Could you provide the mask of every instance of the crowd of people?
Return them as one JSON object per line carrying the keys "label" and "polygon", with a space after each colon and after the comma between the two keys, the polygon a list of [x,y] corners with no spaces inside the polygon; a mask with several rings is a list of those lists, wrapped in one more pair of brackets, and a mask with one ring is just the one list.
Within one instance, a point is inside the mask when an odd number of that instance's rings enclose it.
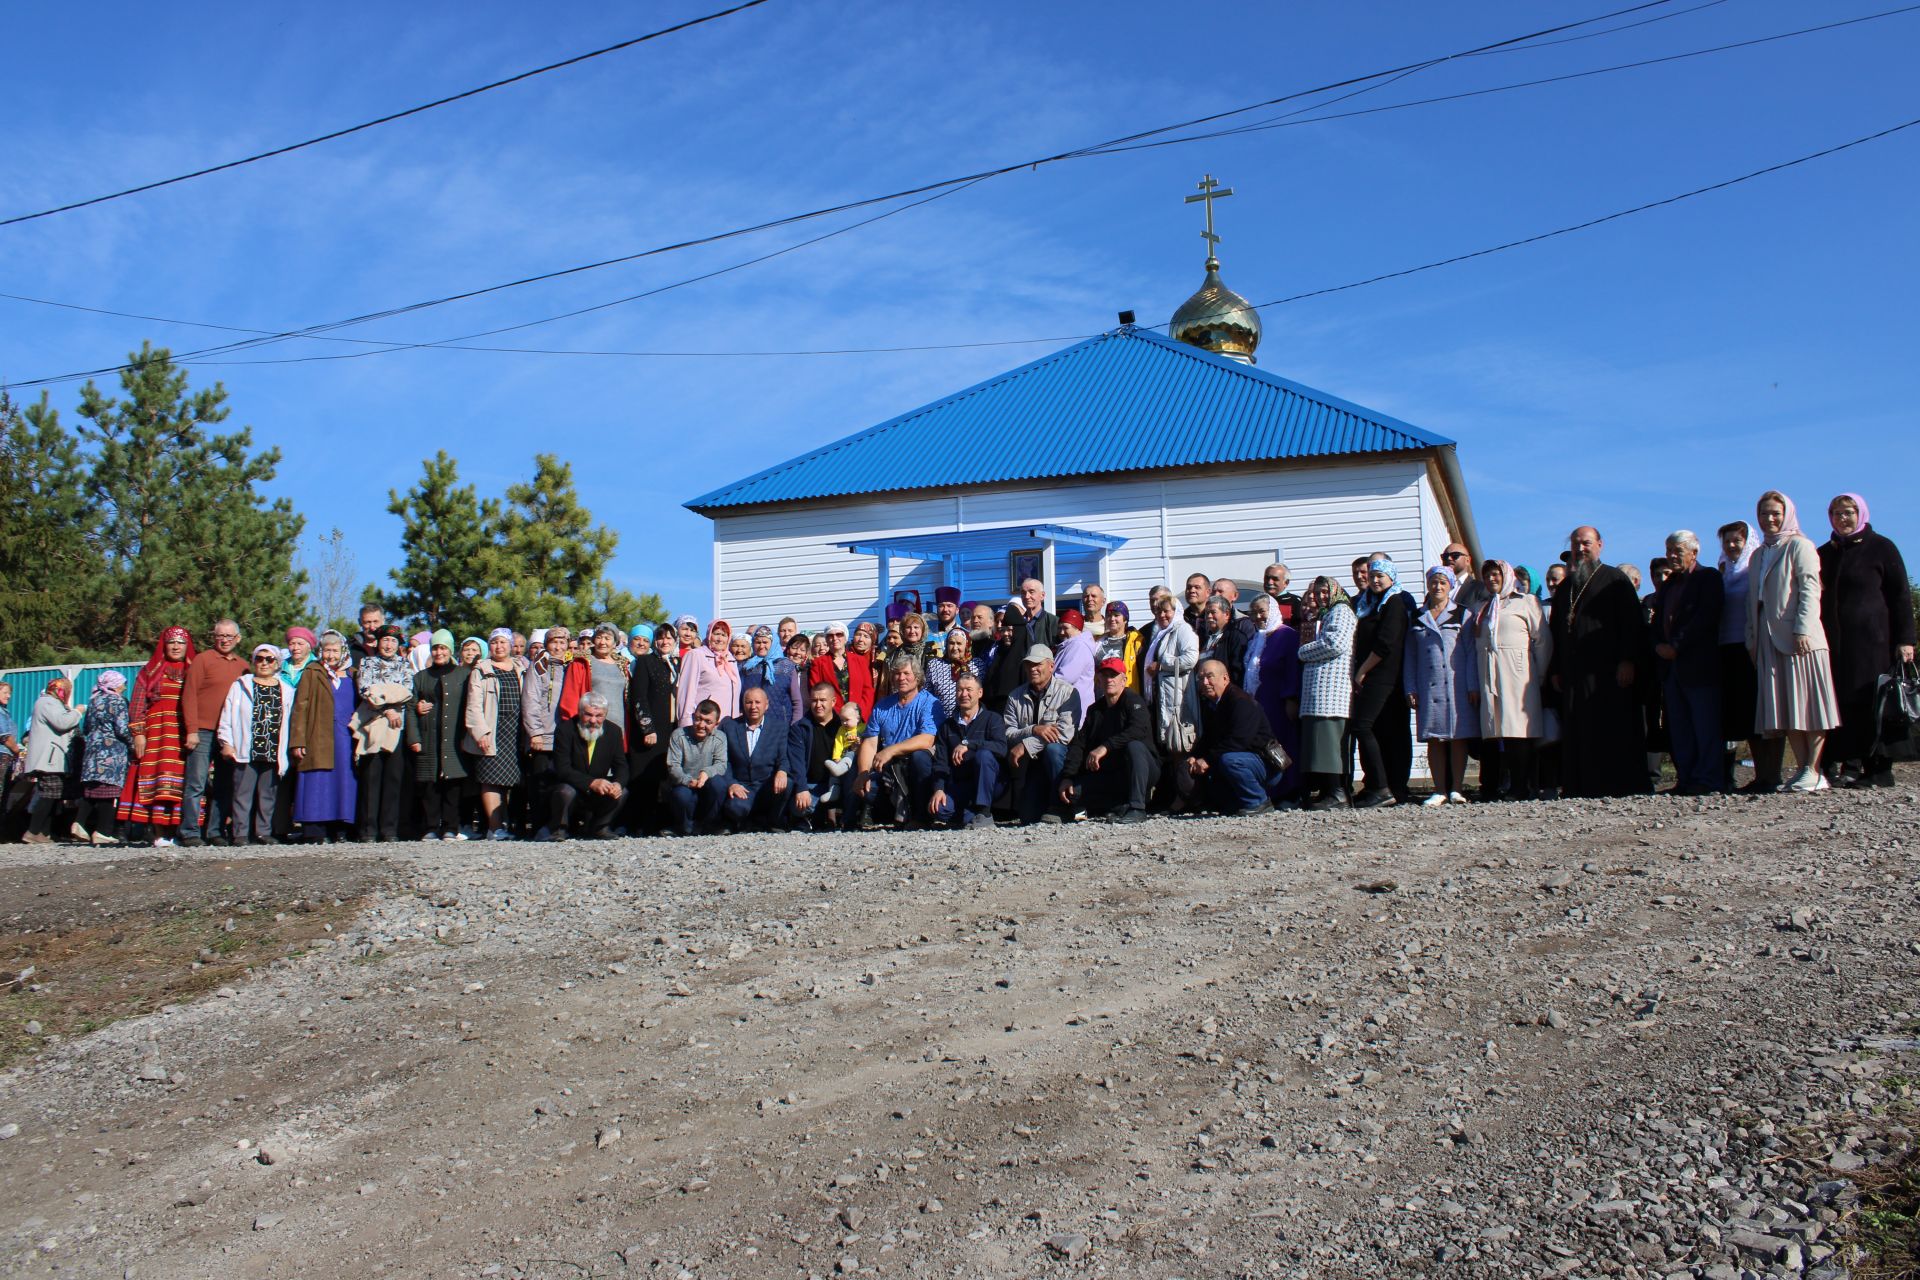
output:
{"label": "crowd of people", "polygon": [[1768,491],[1748,520],[1720,527],[1716,568],[1692,531],[1676,531],[1646,573],[1607,561],[1600,531],[1583,525],[1545,573],[1452,546],[1415,576],[1378,551],[1353,560],[1351,585],[1321,575],[1296,595],[1287,565],[1273,564],[1244,602],[1235,580],[1190,576],[1181,596],[1156,586],[1143,619],[1095,585],[1057,614],[1038,580],[999,607],[941,588],[930,616],[895,603],[884,620],[803,631],[793,618],[736,631],[725,621],[493,632],[485,637],[406,631],[369,605],[354,636],[289,627],[283,641],[246,647],[234,621],[216,623],[201,650],[184,627],[166,628],[135,680],[105,672],[82,708],[61,679],[37,699],[20,733],[0,692],[0,766],[30,811],[24,840],[172,844],[602,837],[624,834],[1145,820],[1151,812],[1254,813],[1409,803],[1415,738],[1425,745],[1433,781],[1423,805],[1468,804],[1468,765],[1478,762],[1477,800],[1624,796],[1652,791],[1669,755],[1677,795],[1735,790],[1737,760],[1751,752],[1750,792],[1893,783],[1876,697],[1881,676],[1914,659],[1915,623],[1905,566],[1856,493],[1829,503],[1830,538],[1816,549],[1784,494]]}

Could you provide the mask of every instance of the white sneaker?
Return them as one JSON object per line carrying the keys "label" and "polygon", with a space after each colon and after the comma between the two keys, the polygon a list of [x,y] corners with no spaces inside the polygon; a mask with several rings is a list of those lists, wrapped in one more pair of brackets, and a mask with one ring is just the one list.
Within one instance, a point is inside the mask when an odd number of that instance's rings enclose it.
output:
{"label": "white sneaker", "polygon": [[1467,797],[1463,794],[1457,791],[1448,792],[1447,799],[1447,803],[1455,805],[1467,805],[1469,802]]}
{"label": "white sneaker", "polygon": [[174,839],[166,837],[158,837],[152,840],[152,847],[159,848],[167,848],[174,847],[176,843]]}
{"label": "white sneaker", "polygon": [[1421,802],[1421,807],[1439,807],[1447,804],[1447,796],[1436,792]]}
{"label": "white sneaker", "polygon": [[457,830],[444,836],[443,840],[462,842],[467,842],[470,838],[467,832],[463,830]]}
{"label": "white sneaker", "polygon": [[1786,789],[1795,792],[1808,793],[1829,790],[1830,785],[1824,775],[1816,768],[1801,768],[1787,785]]}
{"label": "white sneaker", "polygon": [[70,833],[73,839],[82,843],[91,843],[92,836],[80,823],[76,822],[71,825]]}

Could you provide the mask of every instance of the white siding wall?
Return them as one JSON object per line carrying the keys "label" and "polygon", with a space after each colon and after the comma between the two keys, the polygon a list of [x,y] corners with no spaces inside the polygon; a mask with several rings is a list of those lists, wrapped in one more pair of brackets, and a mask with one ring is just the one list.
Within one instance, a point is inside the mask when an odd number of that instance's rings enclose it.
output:
{"label": "white siding wall", "polygon": [[[726,515],[714,520],[715,613],[738,624],[773,621],[790,614],[805,628],[877,615],[883,606],[873,558],[844,552],[832,544],[856,539],[1050,522],[1126,537],[1129,541],[1108,560],[1107,590],[1144,618],[1147,590],[1190,561],[1283,550],[1298,588],[1314,574],[1329,573],[1347,583],[1351,558],[1382,549],[1405,565],[1429,564],[1447,539],[1421,460],[1391,460],[1335,466],[1249,468],[1232,474],[1107,481],[1095,478],[941,497],[879,497],[817,507]],[[963,597],[1003,601],[1009,594],[1005,553],[969,557],[960,564]],[[1062,546],[1057,549],[1057,588],[1061,595],[1075,593],[1096,574],[1095,552]],[[940,563],[893,560],[893,585],[918,587],[929,602],[944,570]]]}
{"label": "white siding wall", "polygon": [[[1422,554],[1419,571],[1424,574],[1425,568],[1440,564],[1440,553],[1452,539],[1431,484],[1423,483],[1421,487]],[[1411,588],[1418,595],[1424,588]]]}

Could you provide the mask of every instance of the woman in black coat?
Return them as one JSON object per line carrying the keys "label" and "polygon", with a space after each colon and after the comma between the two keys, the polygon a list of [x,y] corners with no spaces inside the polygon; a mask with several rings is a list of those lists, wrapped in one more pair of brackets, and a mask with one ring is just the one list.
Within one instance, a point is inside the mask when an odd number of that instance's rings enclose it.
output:
{"label": "woman in black coat", "polygon": [[670,625],[657,628],[651,652],[634,661],[628,684],[628,706],[626,722],[629,726],[654,725],[654,742],[646,743],[644,733],[630,731],[626,745],[629,770],[630,799],[627,826],[653,834],[663,825],[660,812],[661,789],[666,777],[666,753],[675,721],[675,699],[678,671],[666,654],[677,650],[677,635]]}
{"label": "woman in black coat", "polygon": [[1892,766],[1884,751],[1876,753],[1875,697],[1878,678],[1914,657],[1915,621],[1908,577],[1901,554],[1893,542],[1870,528],[1868,504],[1859,494],[1847,493],[1834,498],[1828,507],[1833,536],[1818,550],[1821,568],[1821,616],[1829,647],[1831,668],[1841,712],[1841,726],[1829,736],[1826,758],[1841,785],[1893,785]]}
{"label": "woman in black coat", "polygon": [[1409,709],[1402,684],[1402,658],[1415,603],[1410,595],[1398,587],[1396,566],[1384,557],[1374,557],[1368,565],[1370,589],[1361,600],[1353,644],[1354,692],[1349,715],[1350,731],[1356,743],[1366,784],[1365,790],[1355,795],[1352,804],[1358,809],[1407,799],[1412,752]]}

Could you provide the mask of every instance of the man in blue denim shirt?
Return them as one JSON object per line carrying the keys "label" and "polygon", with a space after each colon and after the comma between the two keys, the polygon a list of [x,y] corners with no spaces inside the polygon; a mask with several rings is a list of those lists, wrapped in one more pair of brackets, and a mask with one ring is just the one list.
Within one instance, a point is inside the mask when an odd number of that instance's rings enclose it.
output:
{"label": "man in blue denim shirt", "polygon": [[895,826],[911,820],[924,825],[931,792],[932,754],[941,720],[938,698],[920,689],[918,670],[904,655],[888,664],[888,682],[894,693],[879,700],[862,735],[849,818],[863,829],[871,829],[879,824],[867,811],[869,805],[884,801],[892,808],[881,810]]}

